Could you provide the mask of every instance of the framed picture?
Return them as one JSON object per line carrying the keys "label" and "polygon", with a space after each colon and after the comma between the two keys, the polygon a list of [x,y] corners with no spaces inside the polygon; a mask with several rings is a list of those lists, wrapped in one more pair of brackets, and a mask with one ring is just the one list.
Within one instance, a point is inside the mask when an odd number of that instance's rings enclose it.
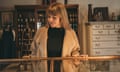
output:
{"label": "framed picture", "polygon": [[1,14],[1,20],[2,26],[3,26],[8,23],[13,24],[13,11],[2,11]]}
{"label": "framed picture", "polygon": [[95,7],[93,10],[93,19],[96,21],[108,21],[109,19],[108,11],[108,7]]}

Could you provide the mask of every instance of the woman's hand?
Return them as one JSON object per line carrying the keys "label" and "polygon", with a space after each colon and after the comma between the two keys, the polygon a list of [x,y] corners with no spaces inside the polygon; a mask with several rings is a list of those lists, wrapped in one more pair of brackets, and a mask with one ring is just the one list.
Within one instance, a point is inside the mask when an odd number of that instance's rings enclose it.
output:
{"label": "woman's hand", "polygon": [[[89,60],[87,59],[88,55],[82,55],[76,54],[71,56],[75,57],[73,59],[73,63],[77,68],[80,64],[81,60]],[[80,59],[80,57],[81,57],[81,58]]]}
{"label": "woman's hand", "polygon": [[77,68],[80,64],[80,59],[77,58],[81,55],[78,53],[74,53],[76,54],[72,54],[72,57],[74,57],[73,59],[73,63]]}

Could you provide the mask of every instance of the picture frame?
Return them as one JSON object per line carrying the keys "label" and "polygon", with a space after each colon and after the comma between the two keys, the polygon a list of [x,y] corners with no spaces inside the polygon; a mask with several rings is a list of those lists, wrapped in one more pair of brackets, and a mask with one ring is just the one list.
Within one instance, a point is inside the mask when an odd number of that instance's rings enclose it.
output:
{"label": "picture frame", "polygon": [[1,14],[1,22],[2,24],[1,25],[3,26],[9,23],[9,24],[13,25],[13,11],[2,11]]}
{"label": "picture frame", "polygon": [[[108,21],[109,19],[108,7],[95,7],[93,10],[93,17],[94,21]],[[98,15],[99,15],[99,16],[98,17]],[[96,16],[97,16],[97,17],[96,18]],[[100,16],[101,16],[101,17],[100,18]]]}

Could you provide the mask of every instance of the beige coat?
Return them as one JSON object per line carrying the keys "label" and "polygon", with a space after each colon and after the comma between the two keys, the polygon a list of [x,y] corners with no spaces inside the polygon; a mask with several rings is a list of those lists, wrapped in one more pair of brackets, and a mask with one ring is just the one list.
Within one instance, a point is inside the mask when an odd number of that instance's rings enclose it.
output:
{"label": "beige coat", "polygon": [[[39,29],[36,34],[32,43],[31,48],[32,52],[32,56],[41,57],[47,57],[47,33],[48,29],[47,27],[43,27]],[[72,54],[80,55],[79,54],[80,47],[79,45],[77,37],[74,31],[72,29],[70,30],[64,30],[66,31],[65,34],[63,45],[62,57],[65,57],[70,56],[71,58]],[[76,70],[76,68],[73,61],[71,60],[67,61],[69,60],[66,60],[62,62],[62,68],[61,66],[62,72],[78,72],[74,70]],[[46,61],[40,61],[42,62],[37,62],[33,64],[33,66],[34,72],[47,72],[47,65]]]}

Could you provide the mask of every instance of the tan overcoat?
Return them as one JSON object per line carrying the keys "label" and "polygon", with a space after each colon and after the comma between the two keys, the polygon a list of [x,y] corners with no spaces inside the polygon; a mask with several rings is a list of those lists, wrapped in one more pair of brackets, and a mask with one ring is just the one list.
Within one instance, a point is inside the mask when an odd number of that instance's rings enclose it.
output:
{"label": "tan overcoat", "polygon": [[[31,45],[32,55],[30,56],[41,57],[47,57],[47,35],[48,37],[47,33],[48,29],[47,27],[41,27],[36,33],[36,34],[33,41]],[[75,30],[69,29],[71,30],[65,30],[65,34],[64,38],[63,45],[62,57],[71,57],[72,55],[72,53],[78,55],[80,48],[76,34],[74,31]],[[61,68],[62,72],[77,72],[76,69],[77,69],[73,61],[74,60],[66,60],[62,61],[62,63]],[[37,62],[34,62],[33,64],[33,68],[34,72],[47,72],[47,65],[46,61],[41,61]]]}

